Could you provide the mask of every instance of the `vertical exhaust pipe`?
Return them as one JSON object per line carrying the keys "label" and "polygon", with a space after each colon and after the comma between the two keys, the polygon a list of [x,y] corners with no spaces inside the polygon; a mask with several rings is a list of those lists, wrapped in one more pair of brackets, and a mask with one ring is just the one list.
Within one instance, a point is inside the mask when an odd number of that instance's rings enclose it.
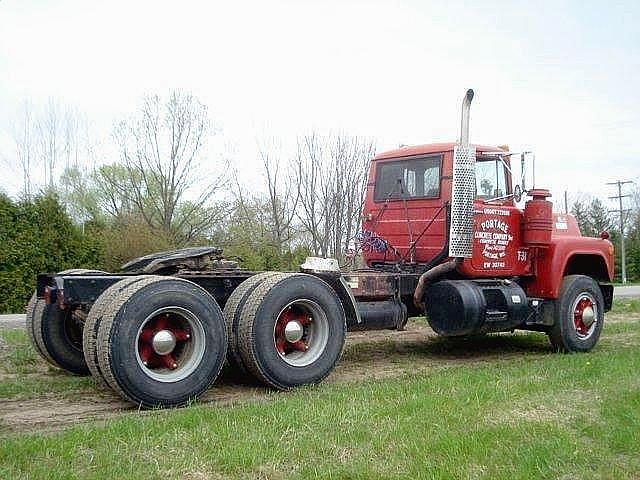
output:
{"label": "vertical exhaust pipe", "polygon": [[469,132],[470,108],[474,95],[473,89],[468,89],[462,103],[460,136],[458,144],[454,147],[452,188],[451,197],[451,214],[449,256],[456,258],[470,258],[472,254],[473,204],[475,193],[475,148],[469,145]]}
{"label": "vertical exhaust pipe", "polygon": [[453,172],[451,198],[451,217],[449,235],[449,255],[451,259],[428,270],[421,275],[418,281],[413,298],[415,306],[422,310],[426,310],[423,301],[424,293],[428,283],[435,281],[443,275],[456,269],[462,262],[464,258],[470,258],[472,254],[473,226],[473,205],[475,194],[475,148],[469,145],[469,132],[470,108],[474,95],[474,90],[468,89],[462,103],[460,134],[458,142],[454,149],[453,162]]}
{"label": "vertical exhaust pipe", "polygon": [[472,89],[468,89],[462,103],[460,136],[459,139],[458,144],[462,146],[468,147],[469,143],[469,129],[470,107],[474,96],[474,92]]}

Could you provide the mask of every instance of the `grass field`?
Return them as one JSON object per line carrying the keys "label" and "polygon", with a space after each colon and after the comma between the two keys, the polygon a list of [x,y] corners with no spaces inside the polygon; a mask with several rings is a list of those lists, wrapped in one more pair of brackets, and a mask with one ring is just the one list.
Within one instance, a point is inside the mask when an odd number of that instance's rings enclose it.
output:
{"label": "grass field", "polygon": [[[399,343],[377,339],[371,343],[362,342],[349,346],[342,362],[367,365],[368,357],[377,357],[369,369],[382,365],[399,367],[382,379],[352,378],[287,393],[265,393],[257,399],[242,400],[228,406],[208,402],[181,409],[145,413],[129,412],[53,432],[0,430],[0,478],[117,478],[208,479],[231,478],[536,478],[640,478],[640,301],[618,301],[614,313],[609,315],[600,345],[587,355],[552,354],[544,334],[500,335],[464,343],[432,339]],[[1,331],[3,345],[0,401],[19,402],[23,399],[61,398],[92,394],[92,381],[49,372],[26,345],[23,331]],[[22,380],[34,376],[32,383]]]}

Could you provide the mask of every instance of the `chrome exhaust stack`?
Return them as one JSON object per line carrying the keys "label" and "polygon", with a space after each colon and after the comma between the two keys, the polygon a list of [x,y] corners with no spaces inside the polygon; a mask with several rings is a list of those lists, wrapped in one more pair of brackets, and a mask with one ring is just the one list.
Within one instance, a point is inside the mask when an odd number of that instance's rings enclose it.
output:
{"label": "chrome exhaust stack", "polygon": [[420,277],[413,296],[414,305],[421,311],[425,311],[424,298],[425,290],[429,284],[435,282],[444,275],[457,269],[464,259],[472,257],[473,223],[473,204],[475,196],[475,148],[469,145],[469,126],[470,108],[474,93],[470,88],[466,93],[462,103],[461,124],[460,136],[457,144],[454,149],[452,187],[451,200],[451,216],[449,235],[449,254],[450,260],[435,266],[423,273]]}
{"label": "chrome exhaust stack", "polygon": [[473,203],[475,195],[475,147],[469,146],[469,128],[470,108],[474,95],[473,89],[468,89],[462,103],[460,138],[454,149],[451,203],[451,218],[449,236],[449,256],[455,258],[470,258],[472,254],[473,226]]}
{"label": "chrome exhaust stack", "polygon": [[468,146],[469,142],[469,127],[470,107],[474,96],[474,92],[472,89],[468,89],[462,103],[461,120],[461,127],[459,140],[457,145]]}

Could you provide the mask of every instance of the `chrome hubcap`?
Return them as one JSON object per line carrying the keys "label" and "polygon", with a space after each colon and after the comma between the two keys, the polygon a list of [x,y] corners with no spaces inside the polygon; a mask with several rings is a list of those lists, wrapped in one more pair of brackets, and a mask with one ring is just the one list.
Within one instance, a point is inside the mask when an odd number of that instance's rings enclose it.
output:
{"label": "chrome hubcap", "polygon": [[296,320],[292,320],[287,323],[285,327],[284,332],[285,337],[288,342],[293,343],[299,341],[302,337],[304,333],[304,327],[300,322]]}
{"label": "chrome hubcap", "polygon": [[176,345],[176,339],[172,332],[168,330],[160,330],[153,336],[152,343],[153,348],[155,352],[159,355],[166,355],[172,352]]}
{"label": "chrome hubcap", "polygon": [[184,308],[177,306],[168,306],[155,311],[146,318],[140,326],[135,340],[136,358],[139,366],[146,375],[155,380],[162,382],[177,382],[191,375],[198,367],[204,357],[206,342],[203,324],[195,314]]}
{"label": "chrome hubcap", "polygon": [[595,319],[595,313],[592,306],[586,306],[582,313],[582,321],[587,328],[591,326],[594,323]]}

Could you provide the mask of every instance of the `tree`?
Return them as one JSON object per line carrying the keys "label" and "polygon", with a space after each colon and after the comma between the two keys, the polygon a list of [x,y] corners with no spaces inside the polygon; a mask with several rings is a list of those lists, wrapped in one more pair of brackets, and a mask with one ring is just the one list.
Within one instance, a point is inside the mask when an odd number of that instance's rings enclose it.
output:
{"label": "tree", "polygon": [[30,102],[25,100],[20,115],[19,123],[14,125],[13,133],[18,163],[22,174],[23,192],[25,198],[30,200],[32,193],[32,169],[35,165],[36,157],[36,153],[34,144],[35,136],[35,125],[33,115],[33,108]]}
{"label": "tree", "polygon": [[211,201],[215,193],[219,191],[225,178],[224,168],[220,174],[203,173],[200,169],[201,163],[206,157],[205,149],[209,136],[214,133],[208,117],[207,108],[191,95],[173,91],[164,104],[158,96],[146,97],[137,116],[119,123],[114,134],[120,153],[120,167],[127,178],[124,183],[119,175],[112,175],[116,171],[104,171],[102,177],[113,197],[123,198],[143,220],[151,230],[176,246],[185,245],[196,237],[204,234],[228,212],[226,206],[220,203],[213,205]]}
{"label": "tree", "polygon": [[67,207],[70,215],[76,223],[82,224],[88,221],[99,221],[103,219],[103,211],[101,207],[100,188],[96,186],[95,177],[95,172],[86,176],[78,165],[65,168],[60,178],[61,196],[63,201]]}
{"label": "tree", "polygon": [[295,179],[299,192],[299,199],[298,217],[303,227],[311,238],[311,250],[315,255],[332,256],[342,260],[349,243],[358,226],[366,184],[369,162],[374,153],[374,141],[345,135],[331,135],[323,136],[313,133],[299,139],[297,155],[294,160],[295,170]]}
{"label": "tree", "polygon": [[73,223],[55,194],[49,192],[31,199],[15,202],[4,195],[0,195],[0,242],[3,246],[0,250],[0,287],[4,293],[0,300],[0,312],[14,313],[22,311],[33,291],[37,274],[43,272],[54,272],[69,268],[102,268],[103,248],[100,237],[82,234]]}
{"label": "tree", "polygon": [[66,143],[69,133],[59,104],[50,98],[37,123],[38,142],[39,152],[41,162],[44,166],[45,178],[45,184],[49,189],[53,189],[55,181],[54,178],[54,173],[60,160],[66,153],[68,146]]}
{"label": "tree", "polygon": [[78,167],[86,164],[93,156],[93,149],[89,136],[87,122],[74,110],[68,107],[63,109],[55,99],[50,99],[44,108],[37,108],[30,101],[25,100],[13,126],[13,138],[15,145],[15,163],[19,168],[22,179],[22,192],[25,198],[30,199],[40,180],[41,175],[34,175],[34,172],[42,172],[44,179],[44,184],[47,189],[53,190],[57,180],[56,172],[60,169],[60,165],[64,161],[63,168]]}
{"label": "tree", "polygon": [[591,236],[598,236],[603,231],[611,231],[613,227],[613,220],[609,211],[598,198],[594,198],[589,205],[588,214],[589,223],[591,230]]}
{"label": "tree", "polygon": [[603,231],[612,231],[614,227],[613,219],[610,213],[601,200],[590,195],[582,194],[578,194],[579,198],[574,201],[571,208],[571,214],[575,217],[583,236],[597,237]]}
{"label": "tree", "polygon": [[582,201],[577,200],[573,204],[571,208],[571,213],[575,218],[577,222],[582,235],[588,236],[592,236],[592,229],[589,220],[589,213],[587,208]]}
{"label": "tree", "polygon": [[627,270],[627,275],[629,280],[634,281],[640,280],[640,187],[636,184],[631,192],[630,203],[629,201],[630,210],[626,216],[625,229],[626,236]]}
{"label": "tree", "polygon": [[266,182],[267,192],[268,228],[276,249],[280,254],[291,239],[292,233],[291,227],[300,197],[300,189],[295,186],[294,181],[290,172],[282,172],[283,168],[280,156],[272,153],[263,145],[259,150],[259,153],[263,168],[263,176]]}

